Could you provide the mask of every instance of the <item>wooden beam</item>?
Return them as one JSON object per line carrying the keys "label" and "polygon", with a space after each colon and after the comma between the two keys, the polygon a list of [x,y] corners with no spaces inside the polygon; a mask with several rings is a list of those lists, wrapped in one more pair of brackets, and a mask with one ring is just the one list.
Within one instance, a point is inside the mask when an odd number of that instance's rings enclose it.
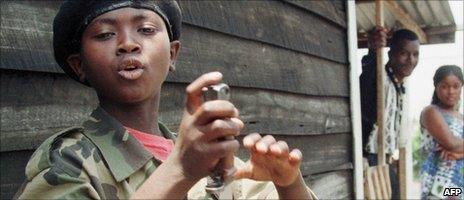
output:
{"label": "wooden beam", "polygon": [[426,34],[429,35],[435,35],[449,33],[454,33],[456,30],[456,26],[457,25],[453,24],[452,25],[438,26],[426,28],[424,28],[424,32],[428,33]]}
{"label": "wooden beam", "polygon": [[373,3],[376,1],[374,0],[355,0],[355,4],[357,5],[362,4],[368,4]]}
{"label": "wooden beam", "polygon": [[427,36],[425,32],[422,29],[409,14],[408,14],[398,5],[396,1],[383,1],[390,11],[400,24],[402,24],[404,27],[413,31],[418,35],[419,39],[422,44],[427,43]]}
{"label": "wooden beam", "polygon": [[[386,163],[384,148],[384,116],[384,72],[383,67],[384,69],[383,58],[383,51],[381,47],[376,48],[376,71],[377,97],[376,101],[377,109],[377,124],[378,128],[377,137],[377,147],[378,165],[381,166]],[[376,25],[383,27],[384,23],[383,2],[380,0],[375,0],[375,8],[376,14],[375,12]]]}

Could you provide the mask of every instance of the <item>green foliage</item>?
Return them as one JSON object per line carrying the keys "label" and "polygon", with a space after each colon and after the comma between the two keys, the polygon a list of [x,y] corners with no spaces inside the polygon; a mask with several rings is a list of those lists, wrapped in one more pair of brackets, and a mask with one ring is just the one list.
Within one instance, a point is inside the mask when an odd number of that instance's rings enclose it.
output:
{"label": "green foliage", "polygon": [[420,178],[420,170],[421,166],[423,163],[425,158],[424,157],[421,152],[420,145],[421,147],[421,142],[422,142],[420,138],[421,132],[420,128],[417,128],[417,129],[413,137],[412,143],[413,165],[413,179],[415,180],[419,180]]}

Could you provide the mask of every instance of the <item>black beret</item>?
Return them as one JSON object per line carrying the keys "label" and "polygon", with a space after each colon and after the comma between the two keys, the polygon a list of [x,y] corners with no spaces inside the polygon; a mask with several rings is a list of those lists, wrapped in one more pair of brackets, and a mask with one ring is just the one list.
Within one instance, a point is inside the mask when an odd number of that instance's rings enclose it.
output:
{"label": "black beret", "polygon": [[80,41],[83,33],[87,26],[98,16],[110,11],[121,8],[128,7],[152,10],[160,16],[165,23],[168,30],[170,41],[179,40],[181,31],[181,12],[179,6],[176,1],[172,0],[88,0],[66,0],[61,6],[53,22],[53,45],[55,58],[58,64],[63,70],[67,74],[72,78],[80,82],[78,77],[70,67],[67,62],[67,59],[70,55],[78,53],[81,47],[81,43]]}

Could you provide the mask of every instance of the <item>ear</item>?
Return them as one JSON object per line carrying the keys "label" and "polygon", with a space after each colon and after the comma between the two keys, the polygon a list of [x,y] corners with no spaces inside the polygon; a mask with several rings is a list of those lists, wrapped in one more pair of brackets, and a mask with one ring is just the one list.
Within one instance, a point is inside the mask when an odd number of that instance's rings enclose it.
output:
{"label": "ear", "polygon": [[174,71],[175,69],[175,65],[181,46],[181,45],[180,41],[176,40],[177,41],[172,41],[170,44],[170,64],[169,69],[170,71]]}
{"label": "ear", "polygon": [[86,82],[86,79],[85,74],[83,70],[83,66],[81,58],[79,54],[73,54],[69,56],[68,55],[67,62],[68,64],[77,76],[78,76],[80,81],[82,82]]}

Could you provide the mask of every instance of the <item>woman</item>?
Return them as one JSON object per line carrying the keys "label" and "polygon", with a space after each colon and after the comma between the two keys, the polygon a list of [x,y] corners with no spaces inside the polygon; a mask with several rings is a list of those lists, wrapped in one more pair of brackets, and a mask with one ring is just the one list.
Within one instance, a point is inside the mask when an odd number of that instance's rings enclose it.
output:
{"label": "woman", "polygon": [[436,198],[445,198],[444,193],[446,188],[464,188],[464,159],[464,150],[463,115],[457,111],[460,104],[461,91],[464,82],[462,70],[458,67],[453,65],[447,65],[439,68],[434,75],[434,83],[435,89],[433,97],[432,104],[423,109],[421,116],[422,140],[422,151],[425,160],[421,168],[421,199]]}

